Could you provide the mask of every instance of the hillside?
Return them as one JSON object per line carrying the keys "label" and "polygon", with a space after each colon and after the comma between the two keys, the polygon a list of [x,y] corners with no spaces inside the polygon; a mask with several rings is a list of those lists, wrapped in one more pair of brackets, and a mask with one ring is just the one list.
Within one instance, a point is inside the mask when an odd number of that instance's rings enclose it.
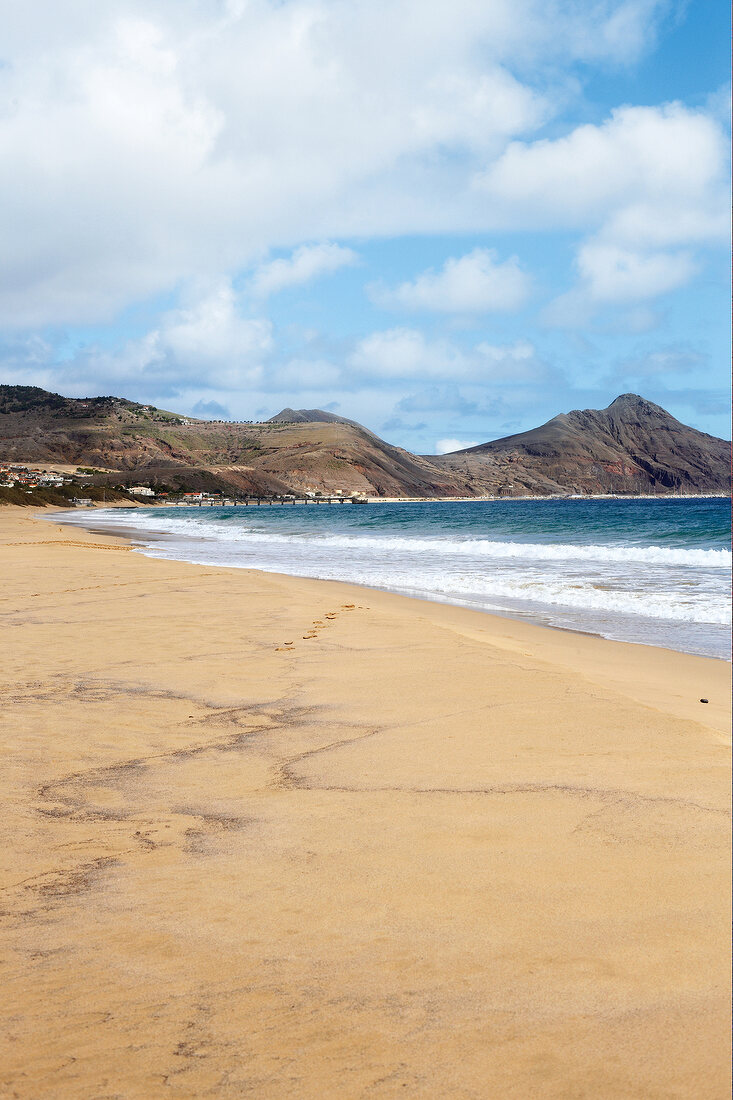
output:
{"label": "hillside", "polygon": [[506,493],[646,493],[651,492],[726,493],[730,491],[730,444],[679,422],[659,406],[635,394],[623,394],[603,410],[577,410],[557,416],[535,429],[433,459],[442,469],[466,475]]}
{"label": "hillside", "polygon": [[418,456],[389,444],[358,423],[318,410],[284,410],[265,424],[199,420],[116,397],[66,398],[34,387],[0,386],[0,462],[61,463],[105,469],[93,479],[99,485],[147,484],[169,489],[219,490],[261,495],[309,491],[361,493],[385,496],[455,496],[577,493],[728,492],[730,445],[680,423],[658,406],[635,395],[621,395],[607,409],[576,411],[557,416],[539,428],[444,456]]}
{"label": "hillside", "polygon": [[390,496],[471,495],[470,485],[461,474],[440,470],[430,461],[388,444],[360,425],[314,410],[293,420],[254,424],[197,420],[122,399],[110,397],[70,399],[32,387],[0,386],[0,460],[35,463],[54,462],[110,469],[117,473],[95,477],[97,484],[148,484],[174,488],[234,491],[266,495],[292,491],[345,491]]}

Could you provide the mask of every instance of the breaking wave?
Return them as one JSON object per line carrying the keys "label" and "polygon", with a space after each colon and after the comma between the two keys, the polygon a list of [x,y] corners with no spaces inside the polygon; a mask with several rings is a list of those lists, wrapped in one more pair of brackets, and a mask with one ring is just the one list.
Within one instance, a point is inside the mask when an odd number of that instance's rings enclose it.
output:
{"label": "breaking wave", "polygon": [[145,553],[155,557],[350,582],[624,639],[724,657],[729,655],[731,549],[726,502],[607,502],[489,507],[458,503],[350,506],[341,508],[129,509],[69,515],[66,521],[133,535],[143,543]]}
{"label": "breaking wave", "polygon": [[577,561],[699,567],[731,570],[732,552],[725,549],[686,549],[655,546],[615,546],[606,544],[532,543],[487,540],[483,539],[409,538],[390,536],[350,536],[340,535],[267,532],[214,520],[140,515],[135,520],[135,527],[201,539],[278,546],[300,547],[312,552],[316,545],[324,548],[357,551],[371,551],[415,555],[436,555],[485,558],[524,559],[536,561]]}

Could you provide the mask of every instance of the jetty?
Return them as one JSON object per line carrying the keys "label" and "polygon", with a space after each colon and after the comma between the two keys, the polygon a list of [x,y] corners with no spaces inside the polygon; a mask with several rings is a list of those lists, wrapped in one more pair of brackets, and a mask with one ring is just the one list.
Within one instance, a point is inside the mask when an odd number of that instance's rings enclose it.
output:
{"label": "jetty", "polygon": [[298,497],[292,496],[240,497],[231,497],[223,498],[202,496],[198,498],[188,498],[172,502],[175,506],[192,507],[248,507],[300,505],[362,504],[367,502],[364,497],[338,495],[328,496],[313,496]]}

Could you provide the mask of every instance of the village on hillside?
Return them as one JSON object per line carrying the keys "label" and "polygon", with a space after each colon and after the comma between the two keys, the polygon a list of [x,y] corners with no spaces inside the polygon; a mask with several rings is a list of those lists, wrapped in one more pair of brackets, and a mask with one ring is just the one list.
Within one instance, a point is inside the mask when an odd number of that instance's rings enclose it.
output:
{"label": "village on hillside", "polygon": [[[328,503],[357,503],[366,499],[363,494],[353,494],[338,490],[329,495],[312,488],[299,493],[271,494],[266,496],[250,494],[233,495],[218,491],[171,491],[153,488],[148,485],[128,485],[101,486],[92,484],[91,479],[99,470],[84,467],[44,468],[15,463],[0,462],[0,503],[19,503],[18,494],[32,498],[22,503],[61,503],[73,506],[93,506],[100,503],[121,503],[128,497],[133,504],[146,503],[150,504],[216,506],[224,507],[253,504],[293,504],[297,502]],[[59,494],[59,499],[48,500],[48,491]]]}

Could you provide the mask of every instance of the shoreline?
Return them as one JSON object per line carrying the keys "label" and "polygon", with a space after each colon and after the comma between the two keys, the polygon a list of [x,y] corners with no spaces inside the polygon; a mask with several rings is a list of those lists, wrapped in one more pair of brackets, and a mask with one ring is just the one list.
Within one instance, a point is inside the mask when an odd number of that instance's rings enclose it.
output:
{"label": "shoreline", "polygon": [[[640,650],[646,653],[657,653],[686,661],[713,662],[725,670],[725,676],[733,681],[733,668],[730,660],[709,655],[695,654],[662,646],[608,638],[596,632],[577,630],[517,617],[494,610],[488,611],[482,609],[336,579],[309,577],[239,566],[201,564],[182,559],[163,559],[141,554],[148,561],[156,563],[165,562],[195,569],[215,570],[227,574],[246,574],[256,577],[279,579],[284,582],[309,583],[316,586],[331,585],[345,589],[344,598],[362,599],[384,597],[388,600],[407,601],[407,607],[415,603],[417,612],[433,609],[475,617],[474,628],[482,629],[481,619],[488,619],[487,631],[498,630],[505,623],[513,635],[511,628],[526,628],[532,636],[535,631],[540,632],[534,640],[536,652],[548,652],[558,640],[552,637],[556,634],[591,640],[602,645],[593,663],[597,675],[606,660],[602,646],[619,647],[621,652]],[[122,532],[72,524],[66,526],[83,530],[102,538],[123,543],[130,550],[142,550],[146,545],[135,538],[134,529]],[[694,705],[685,709],[685,715],[699,717],[698,709]],[[723,732],[729,732],[727,718],[717,727]],[[660,690],[654,690],[648,697],[658,701]],[[48,521],[49,516],[39,513],[36,518],[42,522]],[[527,640],[521,633],[516,640],[525,645]],[[160,541],[165,541],[165,533],[156,533]],[[548,634],[544,646],[540,641],[544,633]],[[646,697],[643,692],[636,697],[641,701]],[[574,651],[571,646],[568,656],[572,659]],[[619,686],[617,678],[610,681]]]}
{"label": "shoreline", "polygon": [[601,639],[348,584],[145,558],[120,537],[51,523],[20,508],[0,511],[0,551],[7,580],[0,613],[10,645],[2,673],[4,712],[2,792],[8,837],[3,849],[4,914],[0,919],[8,1041],[2,1048],[0,1081],[19,1100],[91,1100],[110,1091],[131,1098],[263,1095],[272,1100],[525,1097],[628,1096],[728,1096],[728,879],[729,669],[724,661]]}
{"label": "shoreline", "polygon": [[[710,652],[710,644],[706,653],[700,645],[694,648],[683,649],[667,644],[665,640],[653,641],[624,637],[620,630],[615,637],[594,628],[592,617],[587,627],[582,624],[554,622],[553,618],[562,615],[562,609],[542,608],[530,609],[485,607],[478,601],[456,595],[450,598],[445,594],[434,594],[428,591],[364,584],[343,579],[338,583],[356,584],[368,592],[382,592],[429,603],[462,608],[491,616],[537,626],[545,629],[566,631],[632,645],[663,649],[722,661],[727,664],[731,663],[729,647],[725,641],[718,647],[723,649],[722,653]],[[62,523],[113,537],[122,537],[134,542],[138,551],[154,560],[159,560],[154,552],[156,545],[179,541],[182,536],[169,532],[135,528],[134,524],[122,529],[107,528],[95,525],[90,513],[67,510],[68,519],[59,519]],[[305,576],[298,573],[288,573],[276,568],[270,569],[260,566],[253,571],[297,578]],[[165,559],[215,567],[216,563],[196,562],[187,556]],[[229,563],[220,567],[234,569],[250,569],[254,567]],[[334,578],[312,576],[314,580],[338,580]],[[133,510],[146,509],[146,505],[134,505]]]}
{"label": "shoreline", "polygon": [[[525,627],[534,643],[534,652],[544,654],[553,650],[562,653],[569,668],[576,654],[576,649],[562,647],[553,635],[566,635],[580,640],[587,639],[601,646],[592,659],[588,653],[584,654],[598,678],[603,679],[602,667],[607,664],[612,667],[616,663],[608,657],[616,646],[620,655],[636,651],[664,655],[673,661],[679,657],[678,675],[682,675],[682,664],[687,661],[698,662],[711,662],[725,670],[723,678],[733,682],[733,668],[730,660],[709,655],[694,654],[662,646],[607,638],[599,633],[572,629],[515,617],[498,611],[490,611],[340,580],[325,578],[305,577],[274,571],[219,565],[203,565],[182,559],[163,559],[141,554],[148,561],[156,563],[164,562],[194,569],[216,570],[225,574],[246,574],[257,577],[278,579],[287,582],[334,586],[344,589],[343,599],[373,598],[384,597],[388,600],[406,601],[408,607],[414,604],[416,613],[430,609],[474,617],[473,628],[491,633],[501,629],[505,625],[512,642],[526,645],[529,639],[521,632]],[[120,532],[82,526],[82,530],[114,542],[119,541],[132,551],[145,546],[137,541],[132,531]],[[652,682],[650,691],[640,690],[637,683],[634,697],[637,701],[658,704],[661,692],[660,686]],[[690,718],[699,718],[699,707],[690,703],[678,712]],[[721,722],[719,714],[717,727],[721,733],[731,733],[725,705]],[[621,678],[617,674],[608,676],[607,682],[619,688]],[[47,521],[47,515],[38,515],[39,521]],[[689,679],[683,675],[685,687],[689,687]],[[165,533],[158,533],[164,542]],[[488,624],[481,624],[484,618],[488,619]],[[665,662],[655,662],[658,668]]]}
{"label": "shoreline", "polygon": [[[220,565],[207,565],[206,568],[219,568],[229,570],[241,570],[297,580],[311,580],[317,583],[344,584],[367,593],[382,593],[417,602],[455,608],[499,619],[506,619],[513,623],[524,624],[541,630],[556,631],[602,640],[626,646],[639,646],[646,649],[657,649],[670,653],[678,653],[706,660],[720,661],[725,665],[731,664],[731,659],[710,654],[698,654],[646,642],[612,639],[596,631],[570,627],[547,622],[542,622],[528,614],[521,616],[497,609],[486,610],[472,605],[467,601],[452,601],[429,596],[408,593],[393,589],[328,578],[312,577],[244,566]],[[117,531],[91,525],[69,523],[68,526],[79,527],[93,534],[123,541],[151,560],[168,560],[198,567],[202,565],[185,558],[160,559],[153,555],[144,554],[145,549],[151,549],[151,544],[173,541],[178,537],[166,532],[152,532],[147,535],[147,541],[141,539],[139,530],[131,526]]]}

